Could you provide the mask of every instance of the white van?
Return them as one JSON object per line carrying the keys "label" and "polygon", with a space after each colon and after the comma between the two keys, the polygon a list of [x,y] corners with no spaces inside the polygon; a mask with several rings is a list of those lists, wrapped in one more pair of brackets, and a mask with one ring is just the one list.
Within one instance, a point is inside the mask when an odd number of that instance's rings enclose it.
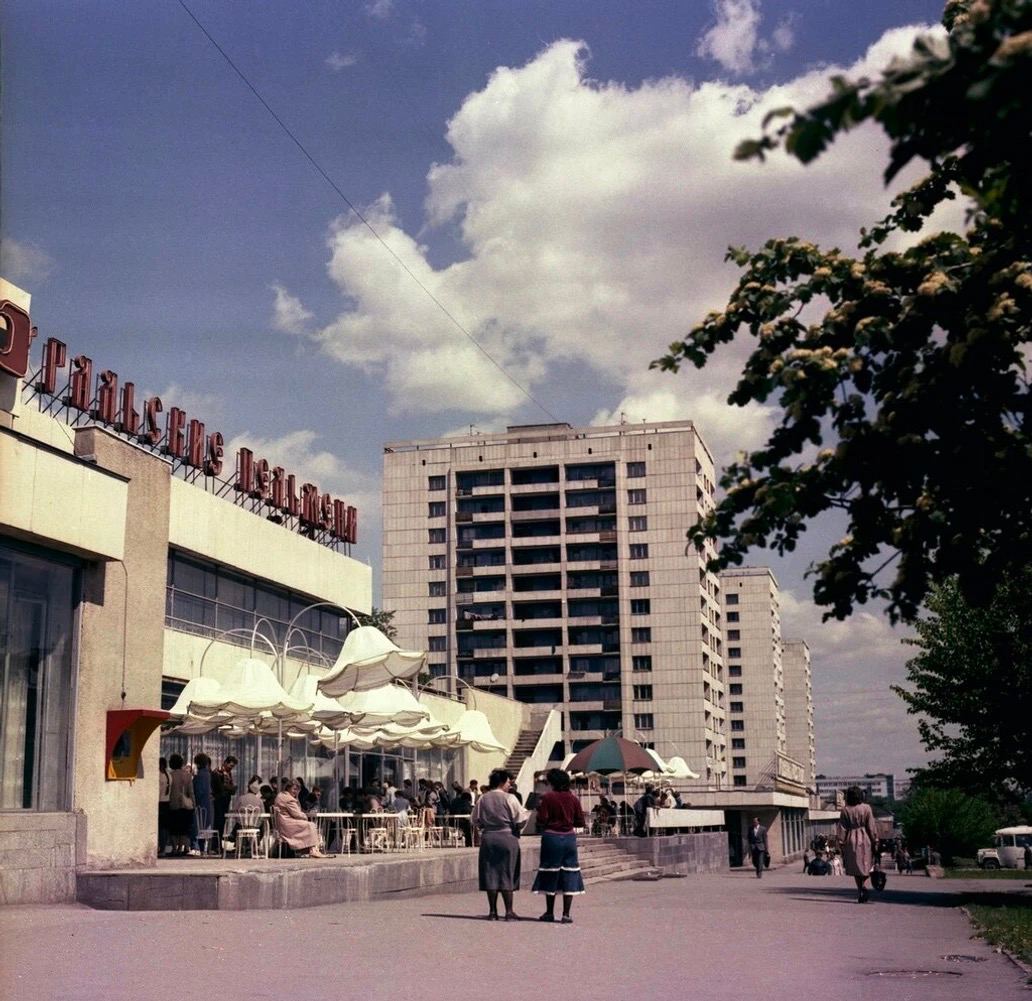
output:
{"label": "white van", "polygon": [[998,829],[994,836],[994,847],[987,849],[980,849],[977,853],[977,860],[979,867],[986,869],[1013,868],[1020,869],[1025,867],[1025,848],[1032,845],[1032,826],[1015,826]]}

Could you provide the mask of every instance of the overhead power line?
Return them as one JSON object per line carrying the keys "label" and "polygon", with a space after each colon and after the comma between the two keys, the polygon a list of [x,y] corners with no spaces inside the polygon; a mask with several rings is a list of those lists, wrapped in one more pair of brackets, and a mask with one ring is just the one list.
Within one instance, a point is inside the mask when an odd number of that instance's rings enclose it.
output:
{"label": "overhead power line", "polygon": [[272,107],[260,92],[183,0],[177,1],[197,27],[311,165],[383,248],[444,315],[491,363],[495,368],[531,402],[554,421],[559,422],[559,418],[538,400],[532,393],[507,371],[419,278],[383,238],[366,217],[330,176]]}

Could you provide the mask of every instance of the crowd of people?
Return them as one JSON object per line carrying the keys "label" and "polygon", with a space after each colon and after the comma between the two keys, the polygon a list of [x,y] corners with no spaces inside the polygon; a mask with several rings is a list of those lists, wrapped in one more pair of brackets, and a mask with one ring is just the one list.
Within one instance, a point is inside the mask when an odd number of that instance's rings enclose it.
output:
{"label": "crowd of people", "polygon": [[[296,857],[323,857],[316,818],[323,809],[323,789],[307,786],[303,778],[251,776],[240,792],[233,772],[239,761],[230,754],[216,770],[207,754],[198,753],[190,764],[177,753],[159,761],[158,852],[164,856],[199,856],[223,839],[231,849],[238,823],[230,831],[226,824],[227,813],[251,810],[267,816],[276,839]],[[469,819],[482,789],[475,778],[466,786],[454,781],[449,788],[441,782],[422,777],[415,782],[407,778],[398,786],[391,780],[362,787],[340,783],[338,812],[359,817],[384,813],[398,814],[398,826],[415,824],[429,828],[442,825],[449,817],[469,847],[473,842],[473,828]],[[206,830],[215,830],[219,838],[204,838]]]}

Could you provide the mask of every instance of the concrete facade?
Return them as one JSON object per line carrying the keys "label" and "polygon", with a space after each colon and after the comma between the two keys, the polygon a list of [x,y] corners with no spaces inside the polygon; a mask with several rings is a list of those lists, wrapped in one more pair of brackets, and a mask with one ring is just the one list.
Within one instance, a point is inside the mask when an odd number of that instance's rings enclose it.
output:
{"label": "concrete facade", "polygon": [[787,755],[804,766],[804,783],[808,790],[816,790],[816,752],[810,652],[806,640],[788,640],[783,643],[782,662],[784,687]]}
{"label": "concrete facade", "polygon": [[[83,570],[83,593],[80,608],[79,660],[76,681],[76,715],[84,724],[74,728],[73,807],[89,814],[86,836],[86,864],[103,866],[146,862],[155,856],[154,819],[157,813],[157,781],[113,782],[105,778],[105,714],[109,710],[160,705],[163,652],[165,587],[168,546],[164,526],[168,524],[170,465],[98,427],[75,430],[75,452],[126,478],[128,491],[124,525],[125,551],[123,560],[90,562]],[[158,741],[150,740],[144,750],[143,776],[157,776]]]}
{"label": "concrete facade", "polygon": [[726,643],[731,750],[729,754],[733,787],[774,788],[777,771],[777,755],[787,755],[787,738],[781,632],[777,581],[767,567],[729,569],[720,574],[720,580]]}
{"label": "concrete facade", "polygon": [[563,741],[556,758],[616,730],[654,746],[662,756],[681,755],[708,785],[723,782],[726,771],[725,685],[718,580],[705,569],[706,556],[685,547],[685,533],[712,506],[715,474],[712,457],[690,421],[594,428],[553,425],[512,427],[505,433],[387,444],[384,456],[384,606],[394,610],[401,644],[429,648],[430,669],[526,702],[553,705],[563,713]]}

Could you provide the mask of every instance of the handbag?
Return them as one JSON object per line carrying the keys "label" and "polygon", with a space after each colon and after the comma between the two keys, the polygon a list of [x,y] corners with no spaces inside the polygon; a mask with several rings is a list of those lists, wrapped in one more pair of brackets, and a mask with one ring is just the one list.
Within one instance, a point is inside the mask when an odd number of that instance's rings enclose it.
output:
{"label": "handbag", "polygon": [[886,885],[887,879],[887,875],[881,868],[879,863],[875,863],[875,866],[870,875],[872,888],[877,891],[883,891]]}
{"label": "handbag", "polygon": [[770,868],[771,858],[769,851],[765,851],[763,854],[763,860],[764,868]]}

